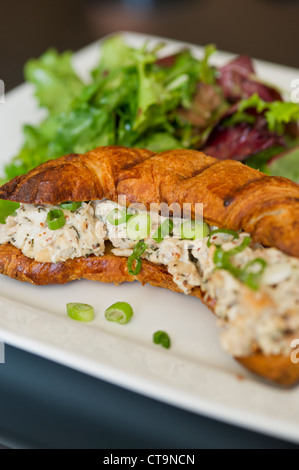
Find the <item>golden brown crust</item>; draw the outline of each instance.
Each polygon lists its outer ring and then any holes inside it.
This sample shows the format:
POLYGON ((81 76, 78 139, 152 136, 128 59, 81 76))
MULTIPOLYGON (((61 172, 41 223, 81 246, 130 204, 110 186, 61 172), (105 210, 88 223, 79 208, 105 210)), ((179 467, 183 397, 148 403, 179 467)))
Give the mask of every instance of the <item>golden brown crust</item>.
MULTIPOLYGON (((63 284, 81 278, 103 282, 111 282, 118 284, 137 280, 143 284, 149 283, 154 286, 166 288, 176 292, 181 292, 164 266, 155 265, 143 259, 142 268, 138 276, 129 275, 127 269, 127 258, 117 257, 112 254, 108 253, 101 257, 76 258, 65 262, 55 263, 40 263, 23 255, 21 251, 10 244, 0 245, 0 273, 21 281, 29 282, 38 285, 63 284)), ((293 385, 299 381, 299 364, 293 364, 288 356, 266 356, 260 353, 244 358, 235 358, 249 370, 269 380, 285 386, 293 385)), ((199 287, 192 289, 192 294, 201 300, 212 310, 214 306, 213 299, 205 299, 199 287)))
POLYGON ((273 246, 290 255, 299 257, 299 185, 287 179, 278 177, 270 177, 239 162, 230 160, 221 161, 192 150, 174 150, 157 154, 145 150, 120 147, 100 147, 84 155, 70 155, 49 161, 33 170, 26 175, 18 177, 0 187, 0 198, 20 202, 36 204, 56 204, 68 200, 80 201, 107 198, 116 201, 119 195, 126 195, 128 204, 135 202, 144 203, 148 208, 151 203, 183 204, 190 202, 194 216, 196 203, 203 203, 204 217, 208 223, 222 227, 249 232, 254 240, 266 246, 273 246))
POLYGON ((139 150, 115 146, 111 147, 100 147, 83 155, 77 154, 66 155, 54 160, 50 160, 35 168, 25 175, 21 175, 0 187, 0 199, 33 204, 57 204, 66 201, 87 201, 105 198, 113 199, 117 198, 115 183, 116 177, 120 171, 136 165, 154 154, 147 150, 139 150))
MULTIPOLYGON (((133 282, 135 279, 144 284, 148 283, 154 286, 166 288, 176 292, 181 292, 164 266, 160 265, 155 265, 146 260, 143 260, 141 272, 136 276, 132 276, 128 273, 127 266, 127 258, 123 257, 118 257, 108 252, 103 256, 93 256, 70 259, 64 262, 52 263, 43 263, 27 257, 17 248, 10 244, 0 245, 0 273, 20 281, 29 282, 36 285, 63 284, 78 279, 88 279, 103 282, 119 284, 125 282, 133 282)), ((202 299, 202 294, 200 288, 194 288, 192 295, 202 299)))
POLYGON ((267 356, 259 352, 258 352, 248 357, 238 358, 237 359, 239 363, 252 372, 268 380, 284 386, 291 386, 296 384, 299 380, 299 363, 293 363, 290 356, 274 355, 267 356))

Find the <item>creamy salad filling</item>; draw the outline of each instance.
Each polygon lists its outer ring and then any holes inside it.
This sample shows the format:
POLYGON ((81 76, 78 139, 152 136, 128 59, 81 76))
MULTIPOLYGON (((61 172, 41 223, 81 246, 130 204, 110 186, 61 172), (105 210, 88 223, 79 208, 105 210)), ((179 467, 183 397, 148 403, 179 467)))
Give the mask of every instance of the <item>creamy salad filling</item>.
POLYGON ((185 294, 189 294, 198 285, 204 293, 207 301, 212 304, 220 324, 224 326, 222 336, 222 346, 230 353, 236 356, 247 356, 259 348, 266 354, 288 354, 290 350, 290 341, 299 335, 299 260, 286 255, 274 248, 264 248, 250 240, 249 235, 243 232, 235 235, 229 231, 216 231, 217 227, 207 227, 204 223, 202 231, 196 232, 195 240, 185 237, 182 227, 187 222, 180 218, 171 218, 171 231, 157 238, 157 231, 170 220, 151 211, 149 221, 147 213, 128 209, 108 200, 84 202, 73 210, 64 209, 60 206, 32 205, 22 204, 14 216, 8 216, 5 225, 0 225, 0 244, 10 243, 20 249, 24 255, 40 262, 59 262, 78 257, 94 255, 101 256, 105 254, 105 241, 109 240, 113 246, 112 252, 117 256, 130 257, 133 253, 137 243, 142 243, 144 247, 141 257, 155 264, 161 264, 166 266, 174 281, 185 294), (129 231, 130 219, 139 215, 138 224, 147 226, 145 237, 134 237, 134 230, 129 231), (63 224, 58 230, 49 223, 49 218, 54 212, 62 214, 63 224))

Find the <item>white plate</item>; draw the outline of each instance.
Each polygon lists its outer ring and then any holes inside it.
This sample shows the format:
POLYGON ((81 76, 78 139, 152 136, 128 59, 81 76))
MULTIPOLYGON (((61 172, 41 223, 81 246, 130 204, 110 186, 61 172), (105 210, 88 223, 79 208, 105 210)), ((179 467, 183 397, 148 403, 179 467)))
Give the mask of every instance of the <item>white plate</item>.
MULTIPOLYGON (((135 283, 116 286, 81 280, 62 286, 37 287, 2 276, 0 286, 0 336, 7 343, 111 382, 189 410, 255 430, 299 442, 299 388, 283 390, 264 382, 246 371, 220 349, 218 337, 219 332, 214 316, 199 300, 169 291, 135 283), (130 324, 123 326, 107 322, 104 317, 104 310, 117 300, 127 301, 133 306, 135 314, 130 324), (92 324, 77 323, 66 316, 65 303, 74 301, 91 303, 95 308, 96 318, 92 324), (152 343, 152 333, 158 329, 166 329, 172 340, 172 348, 168 351, 152 343)), ((44 113, 37 109, 31 86, 24 84, 8 94, 5 104, 0 104, 1 154, 1 165, 9 160, 17 151, 22 142, 21 126, 27 122, 37 123, 44 113)), ((290 91, 291 81, 298 76, 298 71, 272 64, 257 62, 259 76, 290 91)), ((82 76, 87 76, 87 71, 98 61, 99 47, 96 42, 75 55, 75 67, 82 76)), ((162 39, 132 33, 124 33, 128 41, 134 46, 140 46, 146 38, 155 41, 162 39)), ((213 59, 217 65, 226 62, 233 55, 225 53, 217 53, 213 59)), ((186 45, 175 41, 167 41, 169 52, 186 45)), ((195 55, 201 56, 202 48, 192 46, 195 55)))

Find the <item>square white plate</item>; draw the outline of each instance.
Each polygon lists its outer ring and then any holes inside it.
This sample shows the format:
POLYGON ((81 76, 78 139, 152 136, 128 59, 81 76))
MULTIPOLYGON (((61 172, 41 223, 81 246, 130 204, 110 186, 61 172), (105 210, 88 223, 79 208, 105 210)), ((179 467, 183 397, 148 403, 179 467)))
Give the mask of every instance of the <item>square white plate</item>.
MULTIPOLYGON (((165 290, 135 283, 117 286, 82 280, 59 286, 37 287, 0 276, 0 336, 4 342, 116 384, 195 412, 265 433, 299 442, 299 388, 284 390, 264 382, 246 371, 220 349, 218 337, 219 333, 214 316, 199 300, 165 290), (104 310, 117 300, 128 301, 134 308, 133 320, 124 326, 107 322, 104 317, 104 310), (66 314, 66 302, 89 302, 95 307, 96 319, 90 324, 82 324, 69 319, 66 314), (170 351, 152 344, 152 333, 159 329, 167 330, 173 343, 170 351)), ((22 142, 22 124, 27 123, 37 123, 45 113, 37 107, 30 85, 24 84, 7 95, 5 104, 0 104, 1 154, 0 165, 4 164, 17 152, 22 142)), ((299 74, 297 70, 273 64, 256 61, 258 75, 290 92, 291 82, 299 74)), ((82 77, 88 78, 88 72, 97 62, 100 52, 99 41, 76 54, 74 65, 82 77)), ((133 33, 123 33, 130 44, 140 46, 146 38, 154 43, 162 39, 133 33)), ((234 55, 219 52, 212 58, 217 66, 226 62, 234 55)), ((182 43, 163 39, 168 44, 167 49, 169 53, 187 45, 182 43)), ((202 54, 202 47, 192 46, 193 53, 199 58, 202 54)))

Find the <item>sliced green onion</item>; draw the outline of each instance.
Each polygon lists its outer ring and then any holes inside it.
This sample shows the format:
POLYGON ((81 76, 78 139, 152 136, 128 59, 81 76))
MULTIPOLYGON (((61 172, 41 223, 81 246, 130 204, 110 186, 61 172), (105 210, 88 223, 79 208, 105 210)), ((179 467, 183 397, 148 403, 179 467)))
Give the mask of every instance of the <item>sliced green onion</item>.
POLYGON ((164 240, 165 236, 166 236, 172 233, 173 229, 173 221, 170 219, 166 219, 158 228, 152 237, 157 243, 159 243, 164 240))
POLYGON ((141 241, 139 242, 138 242, 134 248, 133 252, 131 256, 134 255, 136 257, 140 257, 143 253, 147 247, 147 244, 145 242, 141 241))
MULTIPOLYGON (((217 244, 213 260, 216 266, 216 269, 222 269, 226 270, 236 278, 245 284, 250 288, 254 290, 258 290, 259 286, 260 279, 267 265, 266 261, 261 258, 257 258, 247 263, 243 269, 241 269, 231 263, 231 257, 244 251, 249 245, 252 239, 248 236, 243 238, 242 242, 231 250, 225 251, 217 244), (254 266, 256 266, 260 269, 253 271, 254 266)), ((236 232, 230 233, 225 229, 224 233, 228 233, 231 235, 236 235, 238 236, 233 238, 239 238, 239 236, 236 232)), ((211 233, 211 237, 217 230, 211 233)))
POLYGON ((133 310, 131 306, 131 305, 126 302, 117 302, 115 303, 105 310, 105 318, 109 321, 111 321, 116 322, 120 324, 124 324, 128 323, 131 319, 133 315, 133 310))
POLYGON ((181 239, 186 239, 197 240, 202 239, 208 235, 210 231, 208 225, 205 223, 192 220, 189 220, 183 223, 182 222, 180 229, 180 233, 181 239))
POLYGON ((247 263, 243 269, 240 274, 240 279, 249 287, 254 290, 257 290, 259 287, 260 279, 265 270, 267 263, 264 259, 258 258, 255 259, 247 263), (259 268, 258 271, 252 271, 252 269, 255 265, 259 268))
MULTIPOLYGON (((214 244, 211 240, 211 239, 215 234, 222 233, 230 235, 233 237, 233 240, 239 238, 239 234, 236 232, 232 230, 228 229, 217 229, 213 231, 210 234, 209 238, 207 242, 207 246, 209 247, 213 244, 214 244)), ((218 247, 221 245, 214 245, 218 247)))
POLYGON ((128 273, 131 275, 138 275, 140 272, 142 266, 142 262, 141 258, 133 258, 133 260, 130 256, 127 261, 127 263, 128 273), (133 267, 133 265, 135 262, 135 267, 133 267))
POLYGON ((134 214, 130 214, 126 213, 126 221, 127 223, 130 219, 130 218, 134 216, 134 214))
POLYGON ((125 209, 121 211, 120 209, 116 208, 109 213, 107 217, 107 221, 112 225, 116 226, 121 224, 126 223, 127 218, 126 217, 126 211, 125 209))
POLYGON ((214 255, 213 261, 217 268, 221 269, 225 269, 227 268, 227 264, 229 257, 229 255, 227 258, 227 252, 224 251, 221 247, 217 247, 215 252, 214 255))
POLYGON ((52 230, 56 230, 64 226, 65 224, 65 217, 63 211, 59 209, 53 209, 48 212, 47 217, 47 224, 49 229, 52 230))
POLYGON ((164 348, 169 349, 171 345, 171 341, 169 336, 165 331, 159 330, 160 331, 156 331, 153 335, 153 342, 156 344, 161 344, 164 348))
POLYGON ((67 306, 67 312, 68 316, 74 320, 80 321, 83 322, 89 322, 93 320, 94 318, 94 308, 90 305, 82 303, 67 303, 66 308, 67 306))
POLYGON ((217 247, 214 256, 214 262, 216 266, 216 269, 225 269, 237 279, 244 283, 251 289, 256 290, 259 288, 259 282, 262 275, 267 265, 266 261, 260 258, 257 258, 247 263, 243 269, 233 265, 230 260, 231 256, 233 256, 241 252, 249 245, 251 241, 251 237, 245 237, 241 244, 232 249, 228 251, 224 251, 221 247, 217 247), (258 271, 253 271, 252 269, 255 264, 259 267, 258 271))
POLYGON ((241 271, 238 267, 233 265, 230 261, 230 256, 227 254, 230 252, 226 252, 221 249, 222 248, 217 248, 214 255, 214 262, 216 266, 216 269, 223 269, 229 271, 235 278, 239 279, 241 271))
POLYGON ((243 271, 248 271, 254 274, 259 274, 263 273, 267 265, 267 263, 264 259, 260 258, 255 258, 255 259, 247 263, 243 269, 243 271), (253 269, 251 268, 255 265, 259 265, 259 270, 257 271, 249 271, 249 268, 253 269))
POLYGON ((248 235, 246 238, 245 236, 241 244, 230 250, 226 252, 227 254, 228 252, 229 256, 233 256, 243 251, 244 251, 245 248, 248 247, 251 241, 251 239, 248 235))
POLYGON ((234 267, 230 262, 230 260, 231 256, 235 255, 241 252, 249 245, 251 241, 251 237, 245 237, 242 242, 241 244, 230 250, 226 251, 224 251, 221 247, 217 247, 217 248, 214 255, 214 264, 215 262, 217 268, 222 269, 224 269, 234 271, 234 267))
POLYGON ((128 273, 131 275, 138 275, 141 269, 142 265, 142 261, 140 257, 146 249, 147 248, 147 244, 142 241, 141 241, 139 242, 138 242, 133 251, 133 252, 128 259, 127 262, 128 273), (135 268, 133 268, 133 266, 134 262, 135 264, 135 268))
POLYGON ((127 225, 127 237, 132 240, 140 240, 144 239, 148 237, 150 233, 152 223, 151 218, 148 213, 140 213, 133 216, 128 220, 127 225))
POLYGON ((78 202, 66 201, 68 202, 61 203, 60 206, 62 208, 73 212, 74 211, 81 207, 82 203, 83 202, 78 202))

